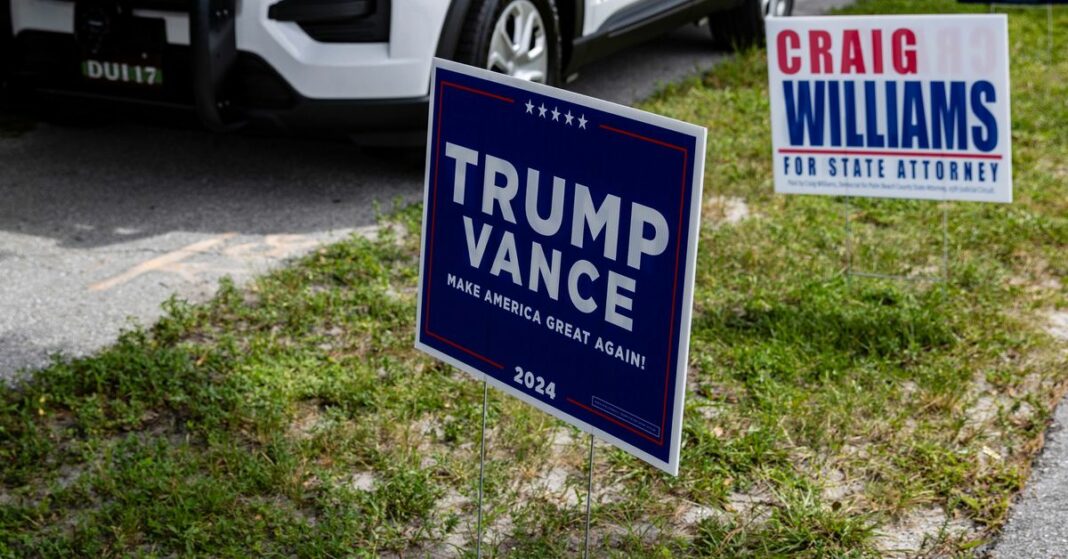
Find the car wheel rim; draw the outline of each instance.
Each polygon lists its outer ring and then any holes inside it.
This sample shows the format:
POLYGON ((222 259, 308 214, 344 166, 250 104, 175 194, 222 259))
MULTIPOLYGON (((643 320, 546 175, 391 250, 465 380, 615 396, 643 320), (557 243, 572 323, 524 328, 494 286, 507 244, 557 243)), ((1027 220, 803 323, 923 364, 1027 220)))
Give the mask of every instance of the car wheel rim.
MULTIPOLYGON (((777 0, 775 14, 776 17, 783 17, 787 15, 788 0, 777 0)), ((771 0, 762 0, 762 10, 765 17, 769 17, 771 6, 771 0)))
POLYGON ((548 54, 546 33, 544 22, 536 6, 528 0, 514 0, 502 12, 493 28, 486 64, 487 69, 530 81, 545 83, 548 69, 548 54))

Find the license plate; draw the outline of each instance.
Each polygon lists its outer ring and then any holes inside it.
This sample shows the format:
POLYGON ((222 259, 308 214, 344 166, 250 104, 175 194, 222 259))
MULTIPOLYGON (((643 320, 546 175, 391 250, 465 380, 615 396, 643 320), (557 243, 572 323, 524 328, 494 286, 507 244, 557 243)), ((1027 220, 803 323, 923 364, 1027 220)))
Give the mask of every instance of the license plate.
POLYGON ((82 75, 89 81, 101 83, 127 84, 137 86, 158 87, 163 85, 163 73, 159 63, 150 59, 137 61, 109 60, 90 59, 82 60, 81 69, 82 75))
POLYGON ((81 47, 80 73, 84 80, 96 87, 113 90, 120 89, 161 89, 164 83, 163 66, 166 37, 164 20, 160 18, 147 18, 130 16, 119 10, 117 0, 77 0, 75 8, 75 26, 78 41, 81 47))

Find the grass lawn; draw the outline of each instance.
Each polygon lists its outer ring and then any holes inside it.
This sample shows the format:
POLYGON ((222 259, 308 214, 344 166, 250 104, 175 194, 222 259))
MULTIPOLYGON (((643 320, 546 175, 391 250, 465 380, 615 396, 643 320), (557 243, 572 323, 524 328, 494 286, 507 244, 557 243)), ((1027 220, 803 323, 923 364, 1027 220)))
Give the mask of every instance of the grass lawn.
MULTIPOLYGON (((1012 205, 950 203, 951 281, 948 285, 844 277, 845 211, 852 211, 856 269, 912 275, 938 273, 941 260, 941 207, 936 203, 774 196, 770 180, 767 80, 764 51, 751 51, 644 103, 643 108, 709 127, 709 146, 681 474, 671 478, 606 445, 597 450, 593 524, 594 555, 620 557, 862 556, 976 553, 995 536, 1038 451, 1051 408, 1068 385, 1068 351, 1048 330, 1052 313, 1068 311, 1068 159, 1068 6, 1056 8, 1057 61, 1047 58, 1045 9, 1009 9, 1013 88, 1015 201, 1012 205)), ((216 556, 220 557, 473 556, 481 384, 413 350, 420 207, 392 211, 375 239, 357 238, 331 246, 241 289, 225 282, 216 298, 203 306, 169 301, 166 318, 150 328, 127 332, 113 347, 89 358, 59 361, 0 397, 0 557, 216 556)), ((580 433, 511 398, 491 391, 486 480, 487 548, 493 556, 554 557, 575 555, 583 536, 586 440, 580 433)), ((861 0, 849 13, 986 11, 933 0, 861 0)))

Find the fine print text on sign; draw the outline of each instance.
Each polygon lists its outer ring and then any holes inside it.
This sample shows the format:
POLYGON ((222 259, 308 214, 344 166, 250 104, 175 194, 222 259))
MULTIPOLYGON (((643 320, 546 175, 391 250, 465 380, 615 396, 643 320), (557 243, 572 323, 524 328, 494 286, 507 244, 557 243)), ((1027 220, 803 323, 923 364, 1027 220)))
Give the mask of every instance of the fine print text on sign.
POLYGON ((434 61, 423 228, 417 347, 551 414, 598 436, 670 473, 677 474, 705 145, 705 129, 580 95, 441 60, 434 61))
POLYGON ((775 186, 778 193, 835 195, 991 202, 1012 202, 1007 18, 1002 15, 887 16, 774 18, 767 21, 767 33, 775 186))

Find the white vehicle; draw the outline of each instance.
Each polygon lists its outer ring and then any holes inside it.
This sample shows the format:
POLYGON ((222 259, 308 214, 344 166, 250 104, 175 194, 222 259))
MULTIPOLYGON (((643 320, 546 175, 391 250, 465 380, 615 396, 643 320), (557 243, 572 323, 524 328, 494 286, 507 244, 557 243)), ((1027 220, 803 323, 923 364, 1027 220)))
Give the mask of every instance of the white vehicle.
MULTIPOLYGON (((553 85, 599 57, 707 16, 713 39, 722 46, 745 45, 761 39, 769 0, 0 0, 0 68, 11 90, 37 101, 173 109, 193 111, 207 127, 217 130, 264 124, 288 129, 339 132, 352 136, 412 133, 425 127, 431 58, 438 56, 553 85)), ((777 13, 789 15, 794 0, 777 0, 777 13)))

